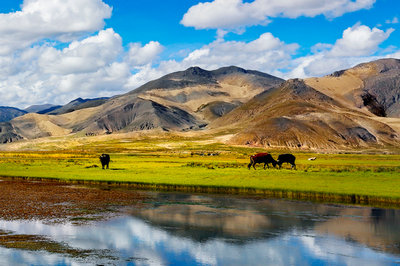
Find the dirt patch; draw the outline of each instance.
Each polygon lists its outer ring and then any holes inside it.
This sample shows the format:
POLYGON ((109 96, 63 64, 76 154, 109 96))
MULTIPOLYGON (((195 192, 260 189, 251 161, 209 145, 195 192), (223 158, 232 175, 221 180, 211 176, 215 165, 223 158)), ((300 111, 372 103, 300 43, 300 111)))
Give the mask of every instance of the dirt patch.
POLYGON ((104 187, 83 187, 54 182, 40 182, 17 179, 12 179, 2 178, 0 184, 0 215, 1 219, 6 220, 25 219, 23 220, 42 220, 46 222, 64 222, 83 223, 88 221, 105 219, 110 216, 114 216, 122 212, 123 207, 134 204, 139 204, 148 198, 142 193, 132 190, 125 190, 111 189, 104 187))

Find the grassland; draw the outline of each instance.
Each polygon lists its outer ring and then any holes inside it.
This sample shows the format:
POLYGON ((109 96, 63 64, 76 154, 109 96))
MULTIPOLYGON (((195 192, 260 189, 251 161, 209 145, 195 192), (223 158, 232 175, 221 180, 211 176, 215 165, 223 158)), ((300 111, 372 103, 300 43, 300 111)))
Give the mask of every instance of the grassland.
MULTIPOLYGON (((130 184, 137 187, 176 190, 234 193, 245 193, 294 198, 305 198, 324 201, 342 201, 356 203, 376 204, 376 203, 400 205, 400 155, 370 154, 320 154, 308 152, 294 152, 298 170, 282 169, 271 169, 263 170, 259 164, 256 171, 247 169, 249 155, 265 150, 260 148, 236 147, 207 141, 203 139, 167 138, 142 137, 144 138, 122 138, 69 146, 55 151, 0 152, 0 176, 7 177, 41 178, 78 182, 106 182, 110 184, 130 184), (110 169, 102 171, 98 157, 104 151, 111 155, 110 169), (314 156, 318 157, 314 162, 306 159, 314 156)), ((270 151, 275 158, 280 153, 288 151, 270 151)))

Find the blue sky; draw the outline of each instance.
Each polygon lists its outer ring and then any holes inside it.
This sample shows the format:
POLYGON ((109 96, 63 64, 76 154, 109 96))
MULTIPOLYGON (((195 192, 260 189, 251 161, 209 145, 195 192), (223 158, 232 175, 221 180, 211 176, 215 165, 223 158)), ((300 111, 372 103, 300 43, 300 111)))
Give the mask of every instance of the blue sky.
POLYGON ((396 0, 224 0, 195 1, 191 0, 43 0, 5 0, 0 3, 0 87, 3 96, 0 105, 13 106, 24 108, 32 104, 52 103, 64 104, 77 97, 89 98, 115 95, 132 90, 148 81, 174 71, 178 71, 196 65, 209 70, 228 65, 233 65, 261 71, 284 78, 321 76, 364 62, 386 57, 400 58, 400 1, 396 0))

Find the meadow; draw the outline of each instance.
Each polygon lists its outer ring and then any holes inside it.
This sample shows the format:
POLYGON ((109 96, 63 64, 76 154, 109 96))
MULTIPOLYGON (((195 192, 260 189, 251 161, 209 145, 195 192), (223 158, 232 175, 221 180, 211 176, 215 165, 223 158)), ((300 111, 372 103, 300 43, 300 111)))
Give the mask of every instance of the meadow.
MULTIPOLYGON (((354 203, 400 205, 400 155, 349 153, 336 153, 330 154, 307 152, 292 152, 296 157, 297 170, 291 170, 289 165, 284 164, 282 169, 264 169, 259 163, 256 170, 248 170, 249 156, 257 152, 266 152, 263 148, 240 147, 225 145, 200 139, 168 138, 126 138, 80 144, 76 146, 66 145, 64 149, 49 151, 0 152, 0 177, 20 177, 34 179, 53 179, 64 181, 82 183, 103 183, 111 185, 128 185, 133 187, 166 190, 178 190, 194 192, 239 193, 269 196, 354 203), (98 158, 101 153, 107 153, 111 155, 110 169, 103 170, 98 158), (316 161, 309 161, 308 157, 317 157, 316 161)), ((288 152, 284 150, 268 150, 276 159, 278 154, 288 152)))

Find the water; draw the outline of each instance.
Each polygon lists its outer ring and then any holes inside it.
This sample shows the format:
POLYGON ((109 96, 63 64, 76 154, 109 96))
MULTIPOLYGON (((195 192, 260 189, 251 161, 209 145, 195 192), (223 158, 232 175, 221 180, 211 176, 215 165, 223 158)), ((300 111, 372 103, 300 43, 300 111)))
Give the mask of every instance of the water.
POLYGON ((400 265, 400 210, 318 204, 282 200, 260 199, 248 199, 231 196, 216 196, 146 192, 150 199, 144 204, 129 206, 122 215, 99 222, 90 222, 79 226, 69 222, 58 224, 47 223, 43 221, 27 221, 23 220, 11 221, 0 220, 0 237, 18 235, 24 238, 22 246, 0 246, 0 265, 91 265, 95 264, 120 265, 400 265))

